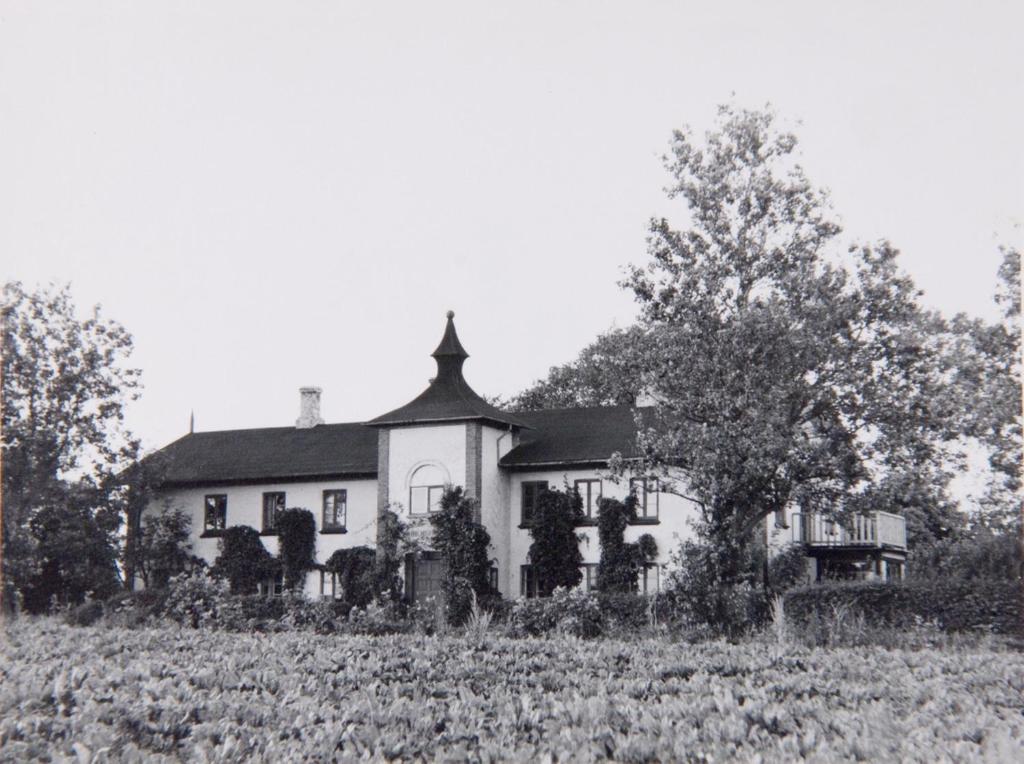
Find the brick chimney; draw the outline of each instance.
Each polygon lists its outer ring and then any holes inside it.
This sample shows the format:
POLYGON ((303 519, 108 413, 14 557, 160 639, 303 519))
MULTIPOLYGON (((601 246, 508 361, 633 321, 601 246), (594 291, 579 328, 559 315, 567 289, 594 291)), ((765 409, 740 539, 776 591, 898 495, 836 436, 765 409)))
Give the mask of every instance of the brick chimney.
POLYGON ((300 413, 299 417, 296 421, 296 428, 312 428, 324 422, 320 414, 321 387, 302 387, 300 390, 300 413))

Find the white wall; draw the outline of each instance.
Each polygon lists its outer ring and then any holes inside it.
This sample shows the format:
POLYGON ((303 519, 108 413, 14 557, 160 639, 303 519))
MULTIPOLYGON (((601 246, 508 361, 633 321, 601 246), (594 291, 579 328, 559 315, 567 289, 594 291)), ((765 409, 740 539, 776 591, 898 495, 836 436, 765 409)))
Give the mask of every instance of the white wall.
POLYGON ((412 536, 422 543, 427 543, 432 535, 429 523, 424 516, 410 516, 409 495, 410 480, 416 469, 425 464, 438 466, 452 485, 465 487, 466 475, 466 427, 464 421, 449 425, 396 427, 389 430, 389 501, 392 505, 401 504, 400 519, 409 525, 412 536))
POLYGON ((511 433, 484 425, 482 429, 481 502, 481 519, 490 534, 492 546, 491 555, 498 562, 498 588, 505 597, 510 597, 514 593, 511 588, 513 582, 518 593, 518 567, 515 580, 510 577, 509 568, 510 553, 509 492, 510 476, 508 472, 499 468, 497 461, 513 447, 513 438, 511 433))
MULTIPOLYGON (((509 569, 510 591, 502 592, 511 597, 518 597, 520 592, 520 566, 527 563, 527 553, 532 540, 529 530, 520 528, 522 512, 522 483, 526 481, 546 480, 552 489, 562 489, 567 481, 570 488, 577 479, 602 478, 602 496, 624 500, 629 492, 629 479, 627 475, 616 483, 607 477, 606 471, 589 469, 573 470, 518 472, 511 474, 510 485, 511 510, 509 520, 510 538, 509 569)), ((657 564, 663 565, 667 563, 671 554, 682 540, 694 538, 691 522, 699 517, 699 511, 695 503, 676 495, 662 493, 658 495, 660 521, 656 524, 638 524, 627 527, 624 536, 625 542, 635 542, 642 534, 650 534, 656 541, 658 548, 657 564)), ((596 526, 583 526, 577 531, 586 537, 579 545, 585 562, 596 564, 600 558, 600 548, 596 526)))
MULTIPOLYGON (((247 525, 259 531, 262 527, 262 493, 273 491, 286 492, 286 507, 309 509, 314 515, 318 532, 316 538, 316 560, 322 564, 338 549, 359 546, 376 546, 376 515, 377 481, 364 479, 292 483, 269 483, 256 485, 191 488, 167 491, 147 509, 144 517, 165 507, 178 507, 191 518, 193 553, 212 565, 218 554, 218 537, 202 538, 204 526, 204 499, 207 494, 227 494, 227 510, 226 521, 228 526, 247 525), (345 489, 347 493, 347 510, 346 533, 320 533, 322 526, 322 494, 326 489, 345 489)), ((320 572, 313 572, 306 579, 305 594, 319 597, 320 572)), ((261 539, 269 552, 276 555, 278 551, 277 537, 265 536, 261 539)))

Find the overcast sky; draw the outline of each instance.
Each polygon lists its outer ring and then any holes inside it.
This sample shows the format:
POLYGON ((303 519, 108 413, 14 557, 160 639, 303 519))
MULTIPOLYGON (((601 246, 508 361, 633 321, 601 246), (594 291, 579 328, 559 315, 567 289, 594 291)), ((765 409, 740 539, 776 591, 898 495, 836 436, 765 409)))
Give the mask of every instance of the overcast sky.
POLYGON ((364 421, 410 400, 425 386, 449 308, 470 356, 466 376, 480 394, 512 394, 573 356, 602 330, 632 322, 635 304, 617 285, 625 263, 644 263, 647 220, 674 210, 662 191, 668 180, 660 158, 674 129, 687 124, 700 134, 712 126, 719 102, 756 108, 770 101, 801 138, 802 162, 814 184, 828 187, 849 241, 891 240, 933 307, 990 316, 999 243, 1021 243, 1024 202, 1022 2, 953 3, 413 2, 56 2, 0 0, 0 276, 28 282, 68 281, 81 308, 97 303, 133 333, 146 391, 129 412, 129 424, 150 448, 185 434, 191 409, 202 430, 294 424, 300 385, 321 385, 327 421, 364 421))

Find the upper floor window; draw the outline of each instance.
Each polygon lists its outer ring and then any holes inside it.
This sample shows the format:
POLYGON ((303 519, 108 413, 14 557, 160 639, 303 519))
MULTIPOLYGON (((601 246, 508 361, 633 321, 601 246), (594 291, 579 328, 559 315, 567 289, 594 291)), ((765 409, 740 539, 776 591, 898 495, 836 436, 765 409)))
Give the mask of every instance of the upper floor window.
POLYGON ((285 510, 286 494, 283 492, 263 492, 262 517, 262 529, 264 533, 276 533, 278 516, 285 510))
POLYGON ((204 502, 204 532, 215 532, 224 530, 226 526, 227 497, 224 493, 215 495, 206 495, 204 502))
POLYGON ((343 489, 329 489, 323 491, 322 531, 338 531, 345 530, 347 518, 347 491, 343 489))
POLYGON ((441 501, 444 491, 445 478, 440 468, 435 465, 427 465, 420 466, 414 473, 410 481, 410 489, 409 506, 411 514, 421 515, 441 511, 441 501))
POLYGON ((548 481, 524 481, 522 484, 521 525, 528 526, 533 523, 537 506, 541 493, 548 488, 548 481))
POLYGON ((582 500, 582 508, 586 520, 596 520, 598 513, 598 503, 602 495, 602 481, 599 479, 584 479, 574 481, 574 488, 579 494, 582 500))
POLYGON ((649 477, 630 478, 630 491, 637 497, 637 515, 639 519, 653 521, 659 518, 659 495, 660 488, 658 479, 649 477))

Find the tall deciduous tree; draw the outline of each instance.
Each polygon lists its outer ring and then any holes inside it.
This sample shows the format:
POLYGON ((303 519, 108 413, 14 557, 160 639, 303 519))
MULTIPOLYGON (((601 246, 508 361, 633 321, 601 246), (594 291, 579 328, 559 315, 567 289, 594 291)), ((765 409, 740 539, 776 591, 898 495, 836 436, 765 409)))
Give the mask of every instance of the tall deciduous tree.
POLYGON ((642 382, 641 372, 647 337, 642 327, 633 326, 623 329, 611 329, 585 348, 574 361, 550 369, 547 378, 537 381, 529 388, 507 400, 496 400, 495 404, 512 411, 599 406, 632 405, 641 392, 642 382))
POLYGON ((992 324, 960 314, 953 319, 951 329, 950 365, 954 371, 954 387, 962 413, 965 434, 976 439, 987 449, 992 478, 983 501, 983 523, 997 530, 1019 530, 1021 520, 1022 420, 1021 332, 1020 321, 1021 290, 1020 252, 1013 248, 1002 248, 1003 259, 998 272, 999 280, 995 300, 1001 311, 1000 320, 992 324))
MULTIPOLYGON (((2 532, 4 599, 8 607, 14 591, 23 590, 40 571, 40 546, 55 548, 53 533, 61 533, 60 522, 32 521, 39 512, 72 508, 89 516, 87 521, 101 532, 88 535, 97 544, 114 543, 110 527, 120 524, 120 516, 110 517, 121 469, 135 458, 139 446, 123 426, 124 404, 138 396, 139 371, 124 364, 133 349, 130 335, 117 323, 103 318, 97 306, 85 319, 78 318, 68 287, 28 291, 17 281, 4 285, 2 308, 2 364, 3 499, 2 532)), ((102 549, 92 556, 103 557, 111 550, 102 549)))
POLYGON ((688 227, 678 231, 665 218, 651 221, 647 268, 632 267, 625 284, 640 302, 642 323, 651 341, 643 363, 646 380, 659 404, 641 436, 650 462, 684 468, 689 493, 702 504, 709 531, 724 554, 718 563, 727 571, 741 558, 735 551, 762 518, 793 503, 807 510, 835 513, 865 507, 866 489, 893 474, 936 462, 947 420, 935 344, 937 319, 918 308, 915 285, 896 268, 897 252, 887 244, 843 250, 836 245, 840 231, 823 192, 813 187, 794 158, 796 137, 777 130, 770 111, 741 111, 723 107, 719 125, 700 146, 688 133, 676 132, 667 164, 674 180, 669 195, 687 203, 688 227))

